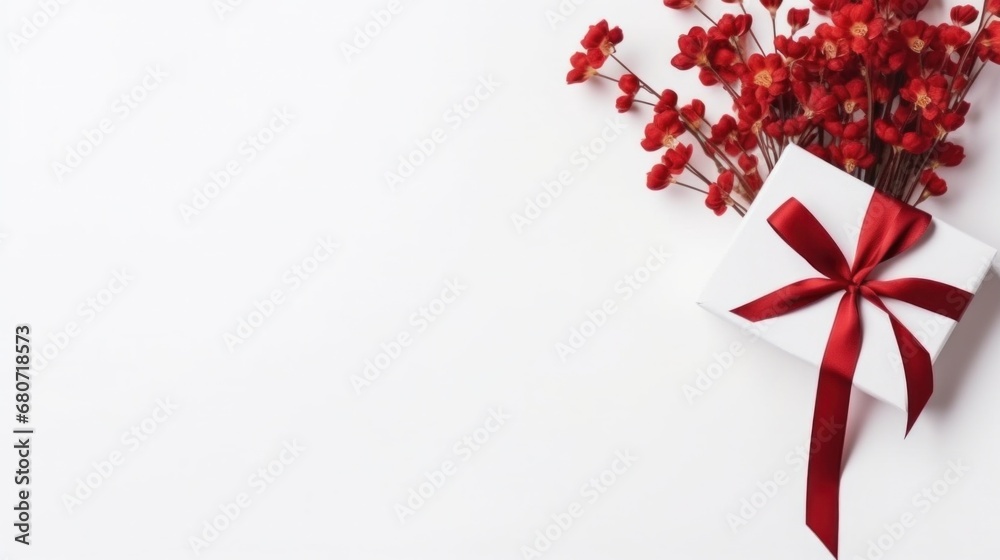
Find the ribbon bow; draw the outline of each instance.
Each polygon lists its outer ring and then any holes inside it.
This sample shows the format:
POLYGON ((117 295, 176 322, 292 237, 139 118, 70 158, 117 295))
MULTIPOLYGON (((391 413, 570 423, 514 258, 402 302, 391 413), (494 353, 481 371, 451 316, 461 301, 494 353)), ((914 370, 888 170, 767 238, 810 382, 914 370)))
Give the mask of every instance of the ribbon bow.
POLYGON ((916 338, 884 305, 882 298, 896 299, 958 321, 973 295, 956 287, 929 279, 905 278, 890 280, 869 280, 868 276, 876 266, 909 249, 924 236, 932 220, 927 213, 875 191, 864 217, 853 265, 849 266, 842 252, 813 214, 795 198, 788 199, 767 220, 777 235, 823 276, 795 282, 730 311, 750 321, 756 322, 796 311, 832 294, 843 292, 821 363, 812 426, 813 441, 827 441, 809 457, 807 475, 806 523, 834 556, 838 554, 840 480, 846 430, 840 429, 820 440, 819 435, 824 426, 846 426, 853 380, 862 344, 862 328, 859 312, 860 300, 866 300, 888 316, 901 356, 907 391, 907 435, 931 396, 933 388, 932 363, 929 354, 916 338))

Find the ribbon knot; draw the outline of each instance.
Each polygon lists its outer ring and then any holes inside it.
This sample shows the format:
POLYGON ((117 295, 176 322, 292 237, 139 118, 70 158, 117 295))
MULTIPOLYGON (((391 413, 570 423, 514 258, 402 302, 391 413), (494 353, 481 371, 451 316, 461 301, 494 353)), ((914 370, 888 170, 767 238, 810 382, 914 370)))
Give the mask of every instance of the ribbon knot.
POLYGON ((862 299, 887 314, 900 353, 907 391, 907 435, 933 392, 933 375, 930 355, 916 337, 886 307, 882 298, 899 300, 958 321, 972 299, 972 294, 954 286, 923 278, 873 280, 868 277, 878 265, 912 248, 927 232, 932 220, 927 213, 875 191, 863 219, 854 262, 850 266, 843 253, 826 230, 809 210, 795 198, 790 198, 771 214, 767 221, 780 238, 822 275, 797 281, 730 311, 754 323, 793 312, 833 294, 843 292, 821 362, 812 427, 813 443, 807 474, 806 523, 834 556, 838 556, 839 510, 839 491, 846 430, 842 428, 829 435, 828 426, 846 427, 853 380, 861 350, 863 334, 859 310, 862 299))

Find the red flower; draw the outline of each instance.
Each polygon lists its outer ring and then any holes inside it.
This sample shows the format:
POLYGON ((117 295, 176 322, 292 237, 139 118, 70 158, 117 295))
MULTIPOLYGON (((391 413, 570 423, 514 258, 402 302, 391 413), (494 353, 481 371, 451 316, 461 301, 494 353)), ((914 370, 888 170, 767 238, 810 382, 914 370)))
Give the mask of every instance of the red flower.
POLYGON ((949 132, 956 130, 964 124, 965 120, 965 116, 957 111, 955 112, 947 112, 943 114, 940 120, 940 125, 944 127, 949 132))
POLYGON ((763 181, 759 174, 757 157, 753 155, 748 155, 744 154, 739 156, 738 163, 744 175, 744 179, 750 188, 755 192, 759 190, 763 184, 763 181))
POLYGON ((712 40, 719 41, 728 41, 734 38, 741 37, 749 31, 752 25, 752 16, 748 15, 740 15, 724 14, 717 22, 717 24, 708 30, 708 35, 712 40))
POLYGON ((647 151, 656 151, 664 147, 669 148, 675 147, 677 143, 677 138, 685 131, 685 127, 681 121, 677 112, 672 110, 667 110, 656 115, 651 123, 645 126, 645 137, 641 142, 642 147, 647 151))
POLYGON ((568 84, 581 83, 589 79, 597 73, 597 67, 593 66, 585 53, 578 52, 571 56, 570 62, 573 68, 568 72, 566 80, 568 84))
POLYGON ((655 164, 647 174, 646 185, 650 190, 662 190, 670 184, 674 182, 675 180, 666 166, 662 164, 655 164))
POLYGON ((830 154, 829 149, 817 143, 814 143, 806 146, 806 150, 815 156, 827 162, 831 161, 830 160, 830 154))
POLYGON ((720 120, 718 124, 711 126, 711 132, 710 141, 715 144, 720 145, 727 141, 729 136, 737 130, 737 122, 731 115, 724 115, 720 120))
POLYGON ((686 70, 698 66, 708 66, 709 62, 709 39, 706 32, 703 28, 695 26, 691 28, 688 34, 682 34, 678 40, 678 44, 680 52, 672 58, 671 63, 673 66, 681 70, 686 70))
POLYGON ((655 165, 647 174, 647 188, 654 190, 660 190, 675 182, 675 176, 683 173, 692 154, 693 150, 691 145, 678 144, 677 146, 668 150, 661 158, 661 162, 655 165))
POLYGON ((858 110, 867 111, 867 88, 865 83, 861 78, 856 78, 843 85, 837 85, 833 86, 832 91, 837 98, 843 109, 846 114, 852 114, 858 110))
POLYGON ((634 95, 630 95, 626 94, 626 95, 619 96, 616 100, 616 108, 620 114, 629 111, 632 107, 635 99, 634 95))
POLYGON ((824 129, 835 138, 846 140, 859 140, 865 136, 867 130, 863 121, 857 121, 844 124, 837 120, 831 120, 824 121, 823 125, 824 129))
POLYGON ((827 119, 832 111, 838 106, 838 101, 836 97, 826 90, 820 85, 811 86, 805 82, 796 82, 793 88, 796 98, 802 106, 803 116, 806 120, 816 122, 821 122, 827 119))
MULTIPOLYGON (((813 47, 809 37, 802 36, 797 40, 781 35, 774 38, 774 43, 777 52, 785 56, 789 65, 799 60, 813 55, 813 47)), ((815 62, 809 60, 810 65, 815 62)))
MULTIPOLYGON (((791 117, 783 121, 782 126, 782 134, 786 137, 793 137, 801 135, 804 131, 809 122, 809 120, 804 116, 799 116, 791 117)), ((833 105, 835 106, 835 101, 833 105)))
POLYGON ((899 31, 910 50, 919 54, 933 41, 936 36, 937 28, 929 26, 926 22, 919 20, 905 20, 900 24, 899 31))
POLYGON ((922 172, 920 179, 926 185, 921 195, 920 200, 923 200, 931 196, 939 196, 945 194, 947 191, 947 183, 934 172, 928 169, 922 172))
POLYGON ((926 7, 928 0, 889 0, 889 5, 891 8, 893 13, 905 20, 906 19, 912 19, 926 7))
POLYGON ((976 54, 982 61, 987 59, 995 63, 1000 62, 1000 22, 996 21, 992 21, 980 35, 976 45, 976 54))
POLYGON ((985 7, 985 11, 993 15, 1000 15, 1000 0, 986 0, 985 7))
POLYGON ((711 127, 711 136, 710 141, 716 145, 722 146, 729 155, 736 156, 754 149, 757 145, 757 139, 755 135, 740 131, 736 120, 731 115, 724 115, 721 119, 719 123, 711 127))
POLYGON ((869 0, 856 4, 846 4, 832 15, 832 19, 837 28, 846 33, 850 41, 851 50, 859 54, 866 52, 871 41, 880 35, 884 27, 884 20, 878 16, 874 4, 869 0))
POLYGON ((681 10, 690 8, 696 4, 697 0, 664 0, 664 5, 669 8, 677 10, 681 10))
POLYGON ((809 15, 809 9, 803 9, 791 8, 787 15, 787 21, 791 29, 792 36, 798 31, 808 25, 809 15))
POLYGON ((971 34, 966 30, 958 26, 946 24, 942 24, 938 27, 937 38, 938 46, 949 55, 967 44, 971 39, 971 34))
POLYGON ((688 34, 681 35, 678 42, 680 52, 671 59, 671 64, 681 70, 687 70, 696 66, 700 68, 699 79, 705 85, 713 85, 721 79, 727 82, 735 81, 736 76, 731 68, 737 57, 728 42, 713 41, 704 29, 696 26, 691 28, 688 34))
POLYGON ((898 128, 890 123, 882 119, 878 119, 873 122, 873 126, 876 134, 880 140, 891 146, 897 151, 901 148, 902 139, 902 135, 898 128))
POLYGON ((638 91, 640 86, 638 78, 633 74, 626 74, 620 77, 618 84, 623 93, 634 96, 638 91))
POLYGON ((728 170, 719 175, 717 181, 709 185, 708 193, 705 203, 707 207, 713 210, 716 215, 720 215, 724 214, 731 200, 730 195, 733 187, 734 177, 733 172, 728 170))
POLYGON ((845 33, 840 29, 825 23, 818 26, 813 41, 816 48, 825 57, 822 61, 828 69, 835 71, 839 71, 843 70, 846 63, 851 52, 851 42, 845 38, 845 33))
POLYGON ((784 121, 775 119, 769 122, 764 126, 763 131, 765 134, 777 140, 782 141, 784 138, 784 121))
POLYGON ((969 81, 968 76, 961 73, 957 73, 954 77, 952 81, 951 88, 952 91, 961 91, 968 85, 969 81))
POLYGON ((935 158, 931 165, 934 169, 940 166, 949 167, 953 167, 959 165, 964 159, 965 155, 962 146, 949 142, 940 142, 935 151, 935 158))
POLYGON ((978 10, 974 7, 970 5, 953 6, 950 11, 951 22, 955 25, 965 26, 971 24, 978 20, 979 16, 978 10))
POLYGON ((676 105, 678 101, 678 96, 672 89, 665 89, 662 93, 658 101, 654 107, 654 113, 660 113, 668 109, 676 109, 676 105))
POLYGON ((740 128, 742 132, 749 132, 756 135, 763 131, 764 127, 772 121, 772 116, 768 107, 763 106, 755 100, 750 100, 745 103, 742 99, 737 108, 740 128))
POLYGON ((875 156, 869 153, 863 143, 855 141, 847 141, 840 145, 830 145, 831 156, 834 162, 845 169, 848 173, 852 173, 858 168, 866 169, 875 163, 875 156))
POLYGON ((677 146, 667 150, 661 159, 661 163, 666 166, 670 173, 674 175, 680 175, 686 168, 693 153, 693 146, 689 144, 677 144, 677 146))
POLYGON ((820 14, 825 14, 839 10, 848 0, 810 0, 813 6, 813 10, 820 14))
POLYGON ((700 128, 703 123, 706 108, 704 103, 698 99, 693 99, 691 103, 682 107, 679 114, 695 128, 700 128))
POLYGON ((931 147, 931 139, 927 137, 914 132, 907 132, 902 135, 901 147, 906 151, 915 154, 920 154, 925 152, 931 147))
POLYGON ((899 128, 903 128, 910 120, 913 115, 916 111, 914 107, 910 104, 900 103, 892 113, 891 118, 893 125, 899 128))
POLYGON ((766 102, 786 92, 789 86, 789 73, 782 56, 775 54, 762 55, 756 53, 751 55, 742 71, 743 86, 745 90, 753 91, 754 96, 761 102, 766 102))
POLYGON ((926 119, 921 122, 922 128, 926 128, 928 136, 936 136, 942 139, 946 134, 954 131, 961 127, 965 121, 965 117, 955 112, 943 112, 936 121, 927 121, 926 119))
POLYGON ((947 96, 947 79, 938 73, 925 80, 918 78, 914 78, 904 87, 900 89, 900 95, 904 100, 908 101, 921 110, 924 117, 932 120, 936 118, 942 109, 947 96))
POLYGON ((666 151, 661 159, 661 163, 654 165, 650 172, 647 173, 647 187, 653 190, 659 190, 667 186, 674 181, 674 177, 684 172, 693 152, 693 145, 677 144, 677 146, 666 151))
POLYGON ((770 13, 773 19, 775 15, 783 0, 760 0, 760 2, 770 13))
MULTIPOLYGON (((872 68, 873 90, 883 83, 882 76, 892 74, 904 68, 907 63, 916 59, 919 65, 919 57, 915 57, 913 52, 909 49, 899 34, 890 32, 874 43, 873 56, 874 67, 872 68)), ((890 94, 888 87, 883 87, 886 100, 890 94)))
POLYGON ((623 32, 618 26, 610 29, 607 20, 602 20, 595 25, 591 25, 585 37, 581 40, 581 44, 587 51, 587 55, 593 65, 599 68, 610 54, 615 53, 615 45, 619 44, 623 39, 623 32))
POLYGON ((710 86, 720 82, 731 83, 737 80, 738 76, 734 66, 738 60, 736 52, 727 46, 720 46, 712 50, 711 54, 709 67, 701 68, 699 75, 699 79, 703 85, 710 86))

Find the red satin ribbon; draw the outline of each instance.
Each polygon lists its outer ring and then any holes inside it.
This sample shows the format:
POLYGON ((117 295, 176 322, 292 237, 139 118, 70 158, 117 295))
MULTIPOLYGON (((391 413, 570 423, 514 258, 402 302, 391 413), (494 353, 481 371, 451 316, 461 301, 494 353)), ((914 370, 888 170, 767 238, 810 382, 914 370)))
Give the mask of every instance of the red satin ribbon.
POLYGON ((931 219, 929 214, 875 191, 863 221, 853 266, 849 266, 842 252, 821 224, 797 199, 789 198, 767 220, 777 234, 823 276, 794 282, 731 311, 753 323, 790 313, 835 293, 843 292, 821 363, 812 427, 814 447, 808 463, 806 509, 806 523, 835 557, 838 553, 839 491, 846 430, 842 428, 820 438, 821 432, 830 433, 826 426, 846 426, 852 386, 863 338, 859 310, 860 301, 864 299, 888 315, 901 356, 906 383, 908 407, 907 435, 933 391, 932 364, 929 354, 916 338, 884 305, 882 298, 896 299, 958 321, 973 295, 959 288, 928 279, 906 278, 891 280, 869 280, 868 276, 876 266, 909 249, 921 239, 928 229, 931 219))

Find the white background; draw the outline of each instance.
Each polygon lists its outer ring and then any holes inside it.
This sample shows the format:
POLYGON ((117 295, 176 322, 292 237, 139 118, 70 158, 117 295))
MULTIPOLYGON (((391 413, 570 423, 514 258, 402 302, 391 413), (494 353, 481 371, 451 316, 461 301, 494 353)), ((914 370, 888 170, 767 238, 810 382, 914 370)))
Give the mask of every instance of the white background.
MULTIPOLYGON (((190 541, 243 492, 252 502, 199 553, 203 558, 514 559, 575 501, 583 512, 540 556, 553 559, 803 560, 829 557, 804 524, 804 472, 788 455, 807 442, 816 372, 701 310, 693 303, 739 220, 734 214, 716 218, 693 192, 647 192, 643 175, 656 158, 637 146, 647 114, 622 116, 624 131, 584 168, 579 154, 616 116, 609 82, 566 87, 567 60, 590 24, 605 16, 626 30, 620 53, 657 87, 674 86, 685 98, 702 94, 694 75, 669 68, 676 37, 698 19, 665 9, 660 2, 564 2, 564 22, 546 17, 559 1, 407 2, 360 52, 347 57, 343 49, 387 2, 247 1, 220 17, 211 0, 70 2, 15 50, 9 40, 41 7, 35 0, 5 2, 0 226, 2 328, 31 323, 36 356, 74 321, 79 330, 33 379, 32 546, 13 543, 13 449, 4 452, 0 557, 51 559, 195 558, 190 541), (518 230, 510 218, 564 170, 573 181, 532 223, 518 230), (402 524, 395 507, 447 460, 457 471, 402 524), (403 331, 412 339, 385 371, 358 394, 351 378, 403 331), (243 170, 189 222, 179 210, 234 158, 243 170), (439 127, 445 138, 402 184, 391 190, 384 176, 439 127), (562 359, 556 348, 608 298, 617 310, 578 350, 562 359), (276 288, 284 302, 231 353, 224 339, 276 288), (328 236, 341 247, 295 290, 282 277, 328 236), (52 168, 104 118, 114 127, 77 168, 61 176, 52 168), (252 162, 239 149, 282 107, 295 117, 252 162), (465 289, 422 333, 410 318, 456 277, 465 289), (789 479, 744 525, 731 528, 731 517, 781 470, 789 479), (662 247, 671 257, 629 298, 615 287, 662 247), (593 504, 583 491, 613 463, 617 451, 637 458, 593 504), (456 454, 455 443, 479 430, 498 407, 510 418, 472 454, 456 454), (167 74, 126 116, 115 100, 140 85, 150 66, 167 74), (457 122, 448 111, 488 79, 500 84, 467 117, 457 122), (133 278, 100 312, 83 311, 122 268, 133 278), (700 397, 686 398, 684 388, 715 363, 722 373, 700 397), (260 493, 249 477, 268 466, 282 473, 260 493), (143 422, 153 432, 135 449, 121 437, 143 422), (305 448, 287 465, 277 464, 285 441, 305 448), (178 406, 161 424, 150 419, 158 401, 178 406), (124 459, 106 479, 95 469, 116 452, 124 459), (88 478, 101 484, 69 508, 66 497, 86 495, 88 478), (736 342, 746 350, 734 360, 724 354, 736 342)), ((905 442, 903 413, 857 395, 844 482, 841 557, 861 556, 901 516, 912 511, 917 524, 894 539, 885 559, 996 558, 1000 461, 1000 379, 996 375, 1000 283, 989 279, 936 365, 938 386, 927 411, 905 442), (926 511, 911 500, 944 475, 951 460, 971 469, 926 511)), ((997 247, 995 161, 1000 115, 987 100, 1000 75, 991 70, 978 87, 963 140, 970 156, 961 170, 947 173, 953 191, 925 206, 936 215, 997 247)), ((13 429, 12 376, 0 383, 3 425, 13 429)))

